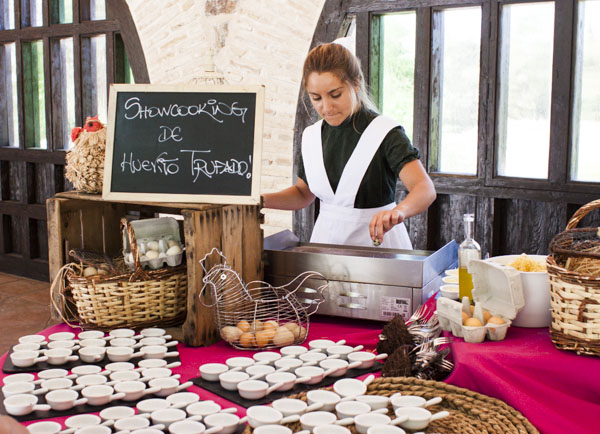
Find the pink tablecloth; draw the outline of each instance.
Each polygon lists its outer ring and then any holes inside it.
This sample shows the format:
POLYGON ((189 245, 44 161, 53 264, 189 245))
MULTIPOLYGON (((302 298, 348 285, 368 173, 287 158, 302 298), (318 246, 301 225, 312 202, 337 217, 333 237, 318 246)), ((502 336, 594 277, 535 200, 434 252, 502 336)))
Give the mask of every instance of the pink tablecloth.
POLYGON ((550 339, 548 329, 533 329, 510 327, 505 341, 476 344, 465 343, 462 339, 458 339, 451 345, 456 368, 446 382, 498 398, 520 411, 544 434, 591 434, 600 432, 600 357, 579 356, 574 353, 556 350, 550 339))
MULTIPOLYGON (((526 329, 511 327, 505 341, 469 344, 458 338, 451 346, 456 367, 446 382, 501 399, 520 411, 544 434, 588 434, 600 432, 600 358, 581 356, 556 350, 550 340, 547 329, 526 329)), ((349 345, 364 345, 367 350, 375 347, 382 323, 326 317, 317 317, 312 320, 307 341, 320 338, 346 339, 349 345)), ((209 362, 221 362, 234 355, 250 355, 254 353, 235 349, 221 341, 209 347, 191 348, 178 344, 182 366, 173 370, 181 375, 181 382, 199 376, 198 369, 201 364, 209 362)), ((201 399, 212 399, 224 407, 232 406, 231 402, 193 385, 189 390, 197 393, 201 399)), ((67 325, 57 325, 39 333, 47 336, 54 332, 71 330, 67 325)), ((245 416, 245 409, 238 406, 238 415, 245 416)), ((5 355, 0 358, 0 366, 4 364, 5 355)), ((66 417, 55 419, 61 423, 66 417)))
MULTIPOLYGON (((373 350, 377 343, 382 324, 375 322, 338 319, 330 317, 324 317, 313 320, 309 328, 309 333, 305 345, 310 340, 324 338, 336 340, 345 339, 348 345, 364 345, 365 349, 373 350)), ((224 340, 208 347, 188 347, 182 344, 177 346, 182 364, 180 367, 172 369, 175 374, 181 374, 181 383, 199 376, 199 365, 210 362, 218 362, 223 363, 228 357, 237 356, 251 356, 255 352, 238 350, 225 343, 224 340)), ((245 415, 246 409, 235 405, 221 397, 196 386, 192 386, 187 390, 197 393, 202 400, 212 399, 223 407, 237 406, 238 410, 237 414, 241 417, 245 415)), ((72 331, 76 333, 81 330, 74 330, 63 323, 49 328, 39 333, 45 336, 61 331, 72 331)), ((0 366, 3 366, 7 353, 0 357, 0 366)), ((62 423, 67 416, 53 419, 62 423)), ((0 371, 0 379, 7 375, 0 371)), ((34 421, 23 423, 27 425, 34 421)))

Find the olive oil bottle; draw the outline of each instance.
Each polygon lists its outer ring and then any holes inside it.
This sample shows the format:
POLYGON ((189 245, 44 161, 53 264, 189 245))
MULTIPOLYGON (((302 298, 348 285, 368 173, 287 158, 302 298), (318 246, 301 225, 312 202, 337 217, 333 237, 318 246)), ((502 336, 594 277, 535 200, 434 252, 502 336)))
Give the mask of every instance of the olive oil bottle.
POLYGON ((473 239, 474 215, 472 214, 464 214, 463 218, 465 239, 460 245, 458 251, 459 275, 459 299, 462 299, 466 295, 472 303, 472 292, 473 286, 472 277, 468 270, 468 263, 473 259, 481 259, 481 249, 478 243, 473 239))

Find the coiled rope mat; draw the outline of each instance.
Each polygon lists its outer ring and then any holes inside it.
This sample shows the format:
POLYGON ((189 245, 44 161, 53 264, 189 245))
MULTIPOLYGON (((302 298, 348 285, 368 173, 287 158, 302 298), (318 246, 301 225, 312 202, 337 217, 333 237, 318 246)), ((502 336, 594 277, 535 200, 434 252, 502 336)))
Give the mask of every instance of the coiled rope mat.
MULTIPOLYGON (((381 377, 375 379, 368 387, 367 394, 387 396, 400 392, 404 395, 414 395, 429 399, 438 396, 444 398, 440 404, 427 407, 433 413, 443 410, 451 412, 449 417, 431 422, 425 431, 427 433, 479 434, 540 433, 537 429, 518 411, 500 400, 465 389, 441 382, 426 380, 422 380, 412 377, 381 377)), ((286 425, 295 432, 302 430, 300 422, 286 425)), ((288 396, 306 401, 306 392, 288 396)), ((242 434, 250 434, 254 431, 248 425, 242 434)), ((353 433, 358 433, 352 425, 347 427, 353 433)), ((393 413, 390 406, 387 414, 393 418, 393 413)))

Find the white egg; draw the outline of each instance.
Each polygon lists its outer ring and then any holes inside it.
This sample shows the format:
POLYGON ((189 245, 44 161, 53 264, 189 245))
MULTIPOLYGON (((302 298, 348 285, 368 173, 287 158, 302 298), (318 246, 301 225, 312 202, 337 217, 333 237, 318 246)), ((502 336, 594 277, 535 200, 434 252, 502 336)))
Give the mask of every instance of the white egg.
POLYGON ((88 276, 90 276, 98 274, 98 270, 94 267, 86 267, 83 272, 83 275, 87 277, 88 276))
POLYGON ((167 241, 168 245, 169 248, 174 246, 178 246, 181 244, 178 241, 174 240, 169 240, 167 241))
POLYGON ((169 256, 176 255, 182 252, 182 250, 180 246, 178 245, 174 245, 168 249, 166 253, 168 257, 169 256))
POLYGON ((146 257, 151 260, 152 259, 158 258, 159 254, 158 251, 154 250, 150 250, 146 253, 146 257))
POLYGON ((146 244, 147 249, 149 250, 158 251, 159 247, 159 243, 156 241, 148 241, 146 244))

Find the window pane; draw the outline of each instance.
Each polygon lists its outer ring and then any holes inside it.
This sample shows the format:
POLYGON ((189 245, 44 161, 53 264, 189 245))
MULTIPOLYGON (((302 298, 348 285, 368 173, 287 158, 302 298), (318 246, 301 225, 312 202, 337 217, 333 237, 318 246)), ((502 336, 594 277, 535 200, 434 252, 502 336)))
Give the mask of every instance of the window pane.
POLYGON ((15 43, 11 43, 0 46, 0 146, 10 146, 19 147, 18 103, 17 96, 16 48, 15 43))
POLYGON ((0 0, 0 13, 1 17, 0 22, 0 30, 7 30, 15 28, 14 15, 14 0, 0 0))
POLYGON ((580 0, 578 7, 578 19, 575 66, 572 141, 571 180, 600 182, 600 171, 598 163, 600 159, 600 148, 597 143, 600 136, 600 38, 600 30, 597 23, 600 19, 600 0, 580 0))
POLYGON ((91 37, 83 37, 81 41, 83 84, 83 119, 89 116, 99 115, 99 119, 106 124, 107 116, 107 84, 106 61, 106 39, 105 34, 91 37))
POLYGON ((93 20, 102 20, 106 19, 105 4, 105 0, 90 0, 90 15, 91 15, 90 19, 93 20))
POLYGON ((21 23, 22 27, 39 27, 43 26, 43 17, 42 0, 21 0, 21 23))
POLYGON ((115 83, 122 83, 133 84, 135 83, 132 70, 128 58, 122 38, 120 34, 116 34, 115 37, 115 83))
POLYGON ((51 24, 58 24, 73 23, 73 0, 51 0, 51 24))
POLYGON ((53 129, 53 140, 55 149, 67 149, 71 146, 70 133, 71 129, 75 126, 75 93, 73 51, 73 38, 63 38, 51 41, 52 85, 53 129))
POLYGON ((431 128, 432 154, 437 155, 437 168, 439 172, 477 175, 478 121, 481 24, 481 8, 476 8, 453 8, 434 13, 432 65, 432 99, 431 128))
POLYGON ((23 64, 24 106, 25 114, 25 147, 47 149, 46 130, 45 107, 44 73, 43 58, 43 42, 38 40, 31 42, 24 42, 22 46, 23 64))
POLYGON ((413 122, 414 78, 416 33, 416 12, 405 12, 396 14, 385 15, 381 17, 381 45, 380 49, 381 63, 381 84, 379 92, 379 100, 382 113, 395 119, 403 125, 409 138, 412 138, 413 122))
POLYGON ((498 131, 497 151, 498 161, 497 171, 499 175, 542 179, 548 177, 548 163, 553 50, 554 2, 503 5, 501 12, 501 22, 499 76, 499 91, 497 127, 498 131))

